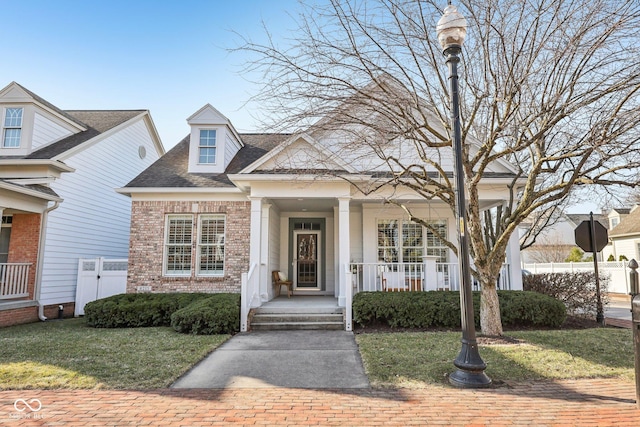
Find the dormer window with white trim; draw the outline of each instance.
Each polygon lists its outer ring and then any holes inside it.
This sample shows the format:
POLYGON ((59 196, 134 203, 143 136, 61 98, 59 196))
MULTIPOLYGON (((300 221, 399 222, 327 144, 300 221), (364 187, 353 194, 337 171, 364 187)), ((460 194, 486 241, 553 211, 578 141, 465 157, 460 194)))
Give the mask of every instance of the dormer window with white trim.
POLYGON ((216 164, 217 145, 216 144, 216 130, 212 129, 200 129, 199 148, 199 164, 216 164))
POLYGON ((2 132, 2 148, 20 148, 23 116, 23 108, 5 108, 4 118, 2 132))
POLYGON ((189 154, 188 173, 222 174, 238 152, 243 146, 240 137, 228 119, 217 110, 209 104, 207 104, 186 120, 191 129, 189 140, 189 154))

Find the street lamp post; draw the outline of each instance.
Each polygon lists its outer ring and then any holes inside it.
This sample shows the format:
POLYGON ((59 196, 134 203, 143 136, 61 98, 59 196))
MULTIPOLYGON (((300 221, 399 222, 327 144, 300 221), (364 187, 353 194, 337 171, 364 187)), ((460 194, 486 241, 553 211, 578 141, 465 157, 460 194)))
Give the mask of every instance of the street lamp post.
POLYGON ((452 385, 463 388, 476 388, 487 387, 491 384, 491 380, 484 372, 486 365, 480 356, 477 346, 472 295, 467 223, 466 202, 462 161, 462 148, 459 109, 459 99, 457 66, 460 60, 459 56, 466 34, 466 20, 457 10, 455 6, 449 5, 444 9, 444 14, 439 21, 436 29, 439 41, 443 49, 449 69, 451 116, 453 131, 453 148, 456 201, 457 213, 456 211, 459 243, 458 249, 459 267, 462 337, 461 341, 462 345, 460 352, 454 361, 457 370, 449 375, 449 380, 452 385))

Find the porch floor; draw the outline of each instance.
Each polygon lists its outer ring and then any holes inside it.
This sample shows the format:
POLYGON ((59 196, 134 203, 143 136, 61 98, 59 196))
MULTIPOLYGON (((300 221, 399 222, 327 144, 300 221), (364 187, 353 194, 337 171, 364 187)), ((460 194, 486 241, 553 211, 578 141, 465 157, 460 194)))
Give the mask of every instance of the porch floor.
POLYGON ((297 296, 295 294, 289 299, 286 295, 282 295, 262 304, 261 308, 266 309, 335 309, 339 308, 337 298, 333 296, 313 296, 301 295, 297 296))

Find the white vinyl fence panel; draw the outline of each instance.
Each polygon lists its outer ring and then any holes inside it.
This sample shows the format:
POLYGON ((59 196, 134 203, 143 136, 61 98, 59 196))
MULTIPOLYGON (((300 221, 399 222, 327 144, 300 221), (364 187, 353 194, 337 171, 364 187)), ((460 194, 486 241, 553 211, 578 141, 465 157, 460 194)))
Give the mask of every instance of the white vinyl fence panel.
POLYGON ((84 306, 91 301, 126 292, 128 261, 127 259, 112 259, 96 258, 94 259, 80 259, 78 266, 78 277, 76 290, 75 309, 75 316, 84 315, 84 306))
MULTIPOLYGON (((599 262, 598 265, 599 274, 609 277, 608 292, 612 293, 629 294, 629 270, 627 266, 627 262, 622 262, 615 261, 611 262, 599 262)), ((533 274, 553 273, 574 272, 594 272, 594 262, 570 262, 568 263, 529 263, 523 264, 523 269, 528 271, 533 274)))

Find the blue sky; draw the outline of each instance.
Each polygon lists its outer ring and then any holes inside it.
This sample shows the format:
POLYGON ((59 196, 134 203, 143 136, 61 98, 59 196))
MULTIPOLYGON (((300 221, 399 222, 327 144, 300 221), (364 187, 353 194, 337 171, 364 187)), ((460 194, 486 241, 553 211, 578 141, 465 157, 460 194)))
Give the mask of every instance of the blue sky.
MULTIPOLYGON (((264 40, 265 34, 262 25, 263 21, 275 39, 281 40, 290 35, 289 29, 295 28, 295 17, 301 8, 296 0, 39 0, 0 0, 0 38, 3 42, 3 60, 0 66, 0 89, 14 80, 61 109, 149 109, 167 151, 188 134, 187 118, 205 104, 210 103, 228 117, 240 132, 260 131, 259 126, 250 113, 258 106, 245 103, 260 90, 245 78, 240 71, 251 57, 227 51, 241 43, 235 32, 255 40, 264 40)), ((594 203, 583 203, 568 209, 573 212, 600 211, 594 203)))
POLYGON ((244 103, 259 90, 243 78, 240 71, 247 59, 240 54, 229 54, 227 49, 238 45, 239 39, 233 31, 257 40, 263 37, 262 20, 276 37, 285 36, 286 29, 294 26, 293 17, 299 8, 297 0, 126 0, 0 0, 1 11, 0 38, 3 42, 3 60, 0 66, 0 89, 14 80, 61 109, 149 109, 166 149, 171 148, 189 132, 185 119, 208 102, 228 117, 240 132, 259 130, 250 113, 252 106, 244 107, 244 103))

